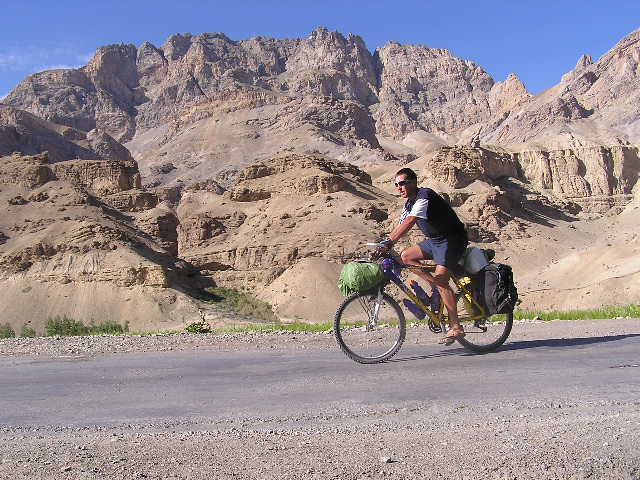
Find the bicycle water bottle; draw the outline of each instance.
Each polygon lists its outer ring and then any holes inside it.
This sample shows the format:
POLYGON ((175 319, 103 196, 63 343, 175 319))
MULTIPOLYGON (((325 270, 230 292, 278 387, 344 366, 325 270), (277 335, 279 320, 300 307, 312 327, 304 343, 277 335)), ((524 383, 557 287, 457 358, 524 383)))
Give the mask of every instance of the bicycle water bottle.
POLYGON ((393 262, 390 258, 386 258, 382 261, 382 265, 383 273, 388 276, 392 273, 393 263, 393 262))
POLYGON ((434 286, 432 292, 431 298, 430 301, 430 305, 431 309, 435 312, 437 312, 440 310, 441 302, 441 295, 438 289, 434 286))
POLYGON ((385 276, 389 278, 393 276, 393 275, 398 276, 400 275, 400 271, 397 267, 397 263, 393 259, 389 258, 385 258, 382 262, 382 269, 385 276))
POLYGON ((424 305, 428 306, 430 302, 430 298, 429 296, 416 281, 412 281, 410 284, 411 287, 414 291, 416 295, 424 304, 424 305))

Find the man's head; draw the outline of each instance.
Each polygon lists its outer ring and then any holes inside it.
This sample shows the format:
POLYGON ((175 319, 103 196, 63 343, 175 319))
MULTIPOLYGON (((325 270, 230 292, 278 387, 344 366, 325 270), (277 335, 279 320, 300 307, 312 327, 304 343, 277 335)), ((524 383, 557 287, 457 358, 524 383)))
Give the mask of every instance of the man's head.
POLYGON ((394 184, 396 188, 400 194, 403 198, 411 198, 415 196, 417 192, 417 175, 412 169, 408 168, 403 168, 396 173, 395 178, 394 184))

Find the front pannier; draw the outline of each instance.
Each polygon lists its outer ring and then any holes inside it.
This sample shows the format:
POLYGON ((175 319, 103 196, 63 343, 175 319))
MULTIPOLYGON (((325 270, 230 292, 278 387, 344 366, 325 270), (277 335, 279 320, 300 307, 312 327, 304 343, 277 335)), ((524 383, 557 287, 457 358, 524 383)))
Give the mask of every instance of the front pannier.
POLYGON ((374 262, 350 262, 344 266, 340 274, 338 285, 340 292, 345 297, 357 292, 364 292, 372 289, 376 287, 384 281, 384 274, 379 264, 374 262))

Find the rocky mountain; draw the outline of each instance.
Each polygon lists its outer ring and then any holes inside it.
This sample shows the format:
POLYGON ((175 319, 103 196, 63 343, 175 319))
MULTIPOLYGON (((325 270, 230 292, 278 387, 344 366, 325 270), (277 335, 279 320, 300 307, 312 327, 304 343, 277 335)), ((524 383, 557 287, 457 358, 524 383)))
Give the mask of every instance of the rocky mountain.
MULTIPOLYGON (((396 137, 417 130, 453 134, 471 126, 488 123, 483 129, 489 135, 506 119, 512 130, 530 129, 532 119, 540 127, 549 122, 584 119, 596 114, 633 137, 638 111, 632 107, 624 107, 626 93, 634 91, 637 85, 638 32, 633 32, 595 63, 587 54, 579 60, 575 69, 564 76, 560 84, 533 98, 514 74, 498 84, 481 68, 472 62, 457 58, 446 50, 390 42, 371 55, 360 37, 351 34, 347 37, 320 27, 307 38, 279 40, 261 37, 240 41, 231 40, 223 34, 174 35, 160 48, 146 42, 137 49, 132 45, 114 45, 100 48, 88 65, 79 69, 41 72, 28 77, 5 99, 5 103, 31 112, 43 118, 87 131, 98 126, 119 140, 127 141, 143 131, 166 123, 189 106, 203 102, 219 93, 248 88, 297 96, 326 96, 342 100, 352 100, 366 107, 375 106, 378 132, 396 137), (524 106, 522 113, 513 111, 516 106, 524 106)), ((520 140, 510 136, 503 140, 520 140)))
POLYGON ((517 79, 508 79, 509 86, 495 85, 490 76, 475 64, 456 58, 445 50, 391 43, 371 55, 361 38, 319 28, 306 39, 278 40, 260 37, 244 41, 232 41, 223 34, 173 35, 159 48, 146 42, 137 49, 132 45, 116 45, 100 48, 88 65, 80 69, 43 72, 29 76, 5 99, 5 103, 51 121, 87 131, 97 127, 129 145, 149 182, 170 183, 179 179, 189 182, 193 176, 211 175, 242 167, 282 151, 317 152, 364 165, 383 162, 390 157, 381 148, 377 136, 400 137, 415 130, 454 134, 516 103, 511 94, 528 95, 517 79), (165 177, 165 169, 174 172, 165 177))
MULTIPOLYGON (((248 288, 274 305, 280 317, 325 321, 339 300, 334 285, 340 262, 351 257, 363 243, 390 231, 400 205, 390 180, 403 164, 416 169, 422 181, 445 195, 466 223, 472 240, 495 248, 522 276, 523 308, 594 306, 613 301, 611 295, 590 295, 609 283, 623 304, 638 300, 619 277, 640 285, 639 273, 623 266, 636 254, 638 238, 631 233, 638 206, 638 86, 639 32, 633 32, 595 63, 588 55, 553 88, 533 96, 515 75, 496 83, 481 67, 441 49, 390 42, 371 54, 360 37, 317 28, 308 38, 282 40, 260 37, 235 42, 222 34, 172 35, 164 45, 113 45, 100 48, 83 68, 42 72, 26 77, 0 105, 0 200, 10 207, 0 219, 0 282, 19 299, 24 288, 40 296, 29 315, 41 319, 54 313, 90 316, 93 306, 111 318, 123 321, 134 311, 127 306, 134 292, 149 323, 177 326, 204 313, 194 293, 205 283, 248 288), (578 292, 561 288, 572 277, 567 265, 596 257, 613 265, 578 292), (553 282, 558 295, 537 295, 553 282), (82 299, 66 285, 77 285, 82 299), (597 232, 618 231, 614 238, 597 232)), ((24 313, 20 301, 4 305, 5 316, 16 324, 24 313)))
POLYGON ((640 117, 638 98, 640 90, 640 31, 635 31, 626 37, 617 45, 594 63, 590 55, 584 55, 579 59, 575 69, 563 76, 559 84, 531 99, 518 111, 513 111, 498 127, 486 133, 486 142, 514 145, 523 142, 536 143, 544 146, 559 145, 567 147, 601 144, 618 144, 639 143, 638 121, 640 117))
POLYGON ((391 42, 375 52, 380 73, 379 103, 375 107, 374 113, 378 134, 399 139, 412 132, 420 130, 435 134, 442 133, 454 135, 476 124, 488 122, 494 115, 499 114, 508 107, 514 107, 529 96, 523 84, 514 76, 510 76, 504 84, 496 83, 483 69, 471 62, 454 57, 449 51, 442 49, 430 49, 424 46, 406 45, 391 42))

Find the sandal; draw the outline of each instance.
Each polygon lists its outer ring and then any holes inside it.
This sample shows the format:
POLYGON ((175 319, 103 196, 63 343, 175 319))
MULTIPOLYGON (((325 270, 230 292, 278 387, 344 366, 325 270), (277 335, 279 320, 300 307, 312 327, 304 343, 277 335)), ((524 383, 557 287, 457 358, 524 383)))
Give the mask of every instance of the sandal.
POLYGON ((453 328, 448 331, 447 335, 439 340, 437 344, 448 346, 454 343, 457 339, 465 336, 465 331, 461 328, 453 328))

